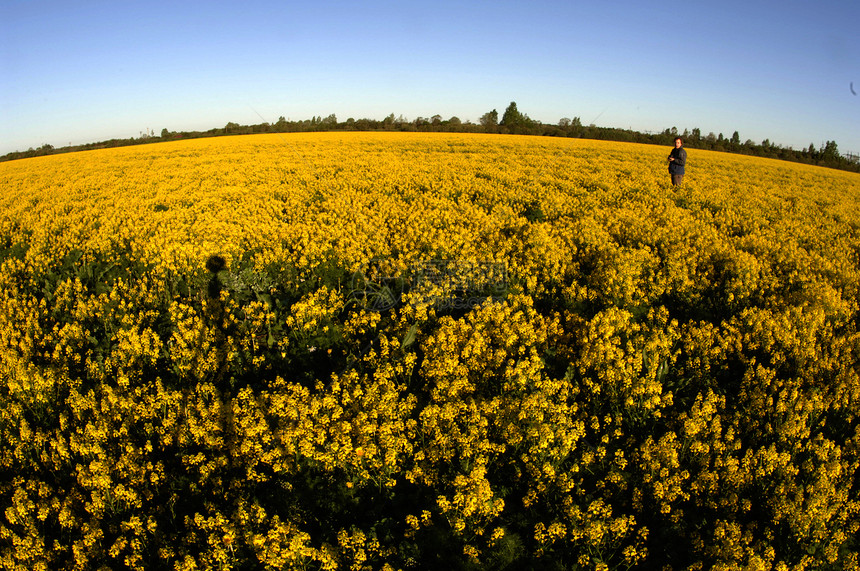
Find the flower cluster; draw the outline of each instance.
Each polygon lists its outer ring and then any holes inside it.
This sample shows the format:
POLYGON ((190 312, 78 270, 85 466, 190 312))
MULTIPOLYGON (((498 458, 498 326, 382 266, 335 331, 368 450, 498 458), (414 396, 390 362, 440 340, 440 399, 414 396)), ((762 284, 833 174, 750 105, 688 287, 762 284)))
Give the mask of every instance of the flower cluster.
POLYGON ((860 306, 860 178, 855 173, 693 150, 684 187, 667 185, 662 149, 623 143, 434 133, 316 133, 215 138, 42 157, 0 164, 0 567, 11 569, 234 569, 609 568, 772 569, 851 568, 860 564, 860 306))

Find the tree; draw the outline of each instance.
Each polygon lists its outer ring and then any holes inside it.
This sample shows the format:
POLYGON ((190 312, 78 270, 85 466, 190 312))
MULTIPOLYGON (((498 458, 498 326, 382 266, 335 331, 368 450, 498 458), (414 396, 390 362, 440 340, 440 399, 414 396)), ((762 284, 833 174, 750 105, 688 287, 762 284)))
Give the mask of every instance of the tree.
POLYGON ((568 136, 578 136, 581 132, 582 125, 581 121, 579 117, 575 117, 572 119, 565 117, 560 119, 558 125, 561 130, 568 136))
POLYGON ((500 125, 505 128, 505 132, 521 134, 528 134, 532 132, 534 127, 538 126, 537 122, 533 121, 526 115, 519 112, 516 103, 512 101, 504 113, 500 125))
POLYGON ((840 157, 838 150, 837 143, 834 141, 827 141, 822 151, 821 156, 821 160, 826 161, 838 161, 840 157))
POLYGON ((509 129, 513 129, 522 125, 523 121, 523 115, 518 111, 516 103, 512 101, 506 109, 501 120, 500 125, 507 127, 509 129))
POLYGON ((730 140, 730 142, 734 145, 739 145, 740 143, 740 139, 738 131, 734 131, 730 140))
POLYGON ((327 129, 334 129, 337 125, 337 121, 336 114, 331 114, 320 121, 320 126, 327 129))
POLYGON ((498 113, 496 109, 493 110, 481 116, 480 123, 484 128, 488 132, 493 132, 497 129, 498 125, 498 113))

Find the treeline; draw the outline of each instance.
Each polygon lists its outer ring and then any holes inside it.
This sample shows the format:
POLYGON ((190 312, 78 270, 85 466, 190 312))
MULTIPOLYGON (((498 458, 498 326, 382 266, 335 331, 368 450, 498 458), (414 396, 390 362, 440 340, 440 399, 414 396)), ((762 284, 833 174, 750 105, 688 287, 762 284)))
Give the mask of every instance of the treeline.
POLYGON ((500 118, 496 108, 482 115, 477 124, 454 116, 444 120, 441 115, 409 119, 391 114, 381 120, 365 118, 338 121, 335 114, 294 121, 281 116, 277 122, 246 125, 229 122, 222 128, 215 128, 205 131, 170 131, 164 128, 159 136, 152 132, 142 132, 139 137, 117 139, 59 148, 46 144, 38 148, 12 152, 0 157, 0 161, 4 161, 59 153, 151 143, 161 141, 230 135, 324 131, 400 131, 488 133, 567 137, 663 145, 671 145, 675 136, 682 136, 685 147, 750 155, 860 172, 860 156, 850 153, 840 154, 836 141, 829 141, 817 148, 812 142, 806 149, 796 149, 775 144, 766 139, 758 144, 749 139, 742 142, 737 130, 729 137, 711 132, 703 136, 699 128, 687 129, 680 133, 676 126, 657 133, 582 124, 580 117, 562 118, 555 124, 542 123, 519 111, 515 102, 511 102, 500 118))

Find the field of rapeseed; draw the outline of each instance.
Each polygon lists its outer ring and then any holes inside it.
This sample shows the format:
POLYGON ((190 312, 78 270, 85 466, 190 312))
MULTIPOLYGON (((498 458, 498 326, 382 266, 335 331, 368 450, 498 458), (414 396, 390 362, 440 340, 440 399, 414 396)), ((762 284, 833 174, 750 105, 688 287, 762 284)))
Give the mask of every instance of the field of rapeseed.
POLYGON ((690 149, 685 185, 669 187, 663 147, 508 136, 338 133, 217 138, 37 158, 0 164, 0 566, 7 569, 524 569, 845 569, 858 566, 860 515, 860 307, 860 175, 690 149))

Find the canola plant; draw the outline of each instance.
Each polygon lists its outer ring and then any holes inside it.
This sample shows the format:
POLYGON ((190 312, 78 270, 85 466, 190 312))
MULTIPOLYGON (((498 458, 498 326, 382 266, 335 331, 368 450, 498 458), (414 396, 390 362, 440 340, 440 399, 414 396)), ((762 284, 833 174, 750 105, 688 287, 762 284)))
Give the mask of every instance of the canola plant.
POLYGON ((851 569, 860 565, 860 423, 860 175, 838 171, 691 149, 684 186, 669 186, 664 149, 631 144, 533 137, 398 133, 331 133, 224 137, 42 157, 0 164, 0 566, 9 569, 631 569, 851 569))

